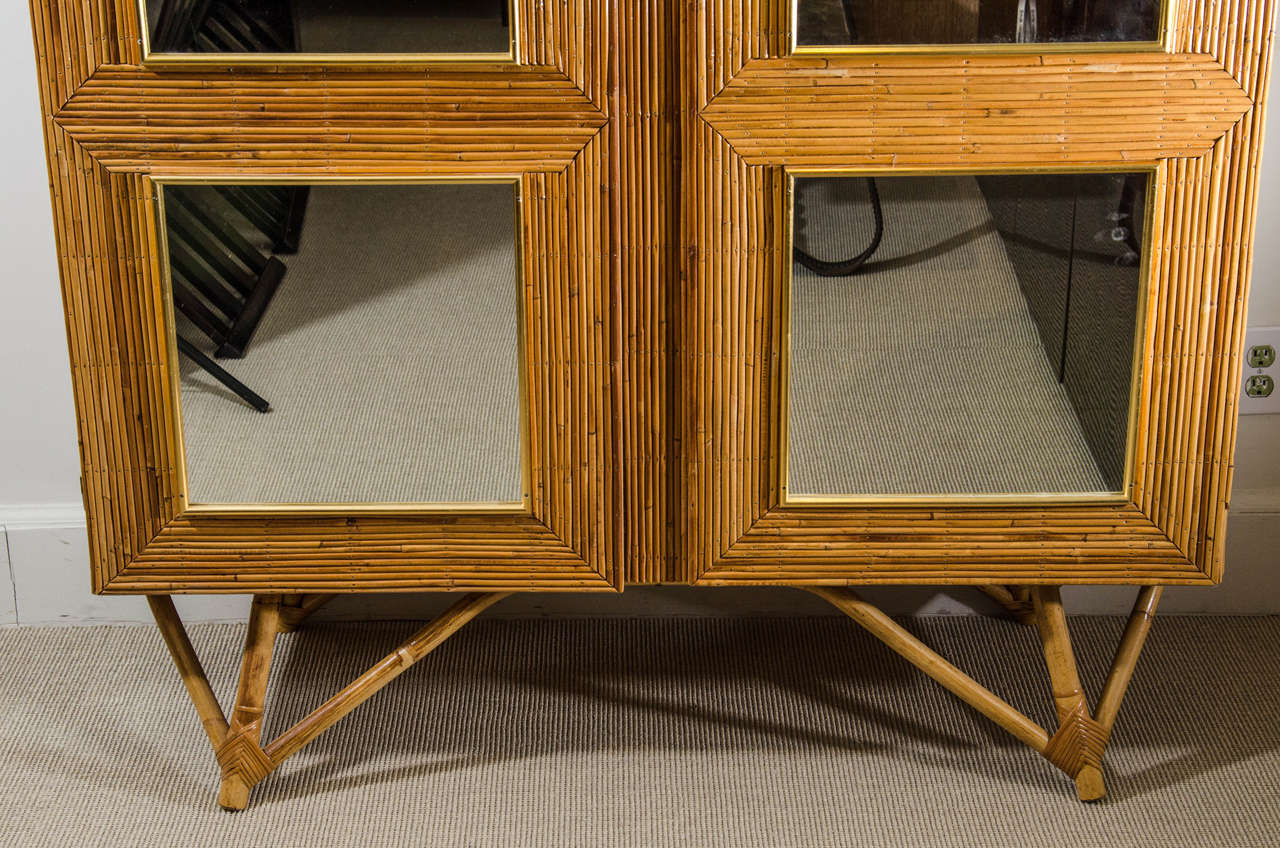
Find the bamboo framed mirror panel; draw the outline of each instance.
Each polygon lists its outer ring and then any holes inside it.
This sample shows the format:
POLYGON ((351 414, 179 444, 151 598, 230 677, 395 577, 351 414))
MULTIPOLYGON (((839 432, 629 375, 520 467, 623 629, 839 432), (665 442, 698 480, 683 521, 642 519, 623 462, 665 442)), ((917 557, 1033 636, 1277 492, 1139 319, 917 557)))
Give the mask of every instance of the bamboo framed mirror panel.
MULTIPOLYGON (((53 0, 32 3, 77 410, 96 592, 203 592, 546 588, 613 590, 620 586, 616 275, 611 264, 610 137, 606 9, 591 0, 560 5, 516 4, 513 55, 493 60, 408 56, 402 61, 330 61, 332 57, 302 56, 289 63, 243 56, 171 66, 143 61, 140 9, 132 0, 88 4, 53 0), (469 307, 493 313, 504 349, 497 357, 506 437, 474 449, 513 470, 494 491, 455 499, 442 492, 381 497, 377 486, 352 497, 297 497, 297 489, 237 498, 234 483, 219 494, 207 472, 190 475, 199 393, 186 384, 176 349, 174 297, 210 266, 192 259, 200 238, 216 232, 239 239, 226 223, 309 194, 307 218, 319 230, 326 206, 377 212, 396 202, 406 229, 401 244, 344 245, 359 228, 336 223, 309 258, 284 256, 284 290, 349 254, 364 254, 368 269, 405 262, 416 244, 445 244, 450 285, 429 295, 444 310, 451 292, 475 287, 460 251, 475 245, 448 230, 466 193, 484 193, 500 266, 498 299, 469 307), (236 216, 210 214, 234 194, 236 216)), ((342 431, 358 411, 351 388, 441 353, 426 346, 430 321, 469 320, 482 313, 457 312, 431 317, 407 311, 408 343, 345 383, 326 382, 349 361, 310 361, 303 373, 324 389, 330 429, 342 431)), ((437 402, 433 419, 389 454, 371 453, 368 463, 393 475, 445 419, 437 402)), ((266 333, 260 350, 280 336, 314 331, 316 292, 298 289, 301 317, 266 333)), ((288 439, 253 454, 245 441, 226 449, 247 470, 287 461, 288 439)), ((380 289, 358 270, 342 307, 403 294, 380 289)), ((466 437, 486 415, 460 416, 453 427, 466 437)), ((306 437, 292 441, 309 463, 321 456, 306 437)), ((214 423, 237 403, 228 394, 206 419, 214 423)), ((400 389, 374 402, 413 408, 400 389)), ((264 321, 286 318, 287 304, 275 299, 264 321)), ((459 406, 482 405, 490 392, 471 393, 459 406)), ((314 405, 311 421, 326 421, 324 405, 314 405)), ((430 376, 442 382, 452 374, 444 367, 430 376)), ((408 309, 392 298, 387 314, 408 309)))
POLYGON ((1255 202, 1255 179, 1272 3, 1178 1, 1162 7, 1158 41, 1131 44, 794 47, 793 6, 774 0, 715 0, 696 4, 685 25, 682 234, 687 285, 679 302, 683 415, 679 572, 696 583, 1198 583, 1219 580, 1234 442, 1238 366, 1255 202), (1097 328, 1064 306, 1047 334, 1017 251, 1062 236, 1078 262, 1068 287, 1113 326, 1110 359, 1097 328), (1071 399, 1070 370, 1092 357, 1127 403, 1090 404, 1071 399), (1018 377, 1004 408, 991 409, 989 378, 1002 378, 1014 354, 994 338, 1016 338, 1038 363, 1018 377), (864 270, 825 280, 800 260, 804 250, 830 261, 853 255, 870 240, 881 251, 864 270), (1052 434, 1021 425, 983 447, 987 424, 1041 418, 1052 405, 1072 426, 1052 434), (1049 481, 1001 458, 1020 449, 1059 476, 1072 452, 1093 476, 1049 481), (1028 202, 1057 203, 1068 191, 1071 214, 1027 215, 1028 202), (1042 401, 1031 397, 1031 372, 1050 373, 1042 401), (1012 232, 1040 218, 1051 227, 1040 235, 1012 232), (980 310, 1003 316, 978 333, 980 310), (928 257, 950 256, 929 281, 928 257), (1020 211, 1002 211, 1000 196, 1024 203, 1020 211), (878 415, 886 421, 879 429, 854 426, 878 415), (1090 261, 1103 275, 1082 285, 1090 261), (971 472, 984 462, 997 468, 984 478, 971 472), (823 487, 820 461, 838 481, 823 487), (965 368, 974 386, 956 388, 965 368), (957 455, 929 454, 930 443, 957 455), (1084 229, 1063 234, 1064 220, 1084 229))

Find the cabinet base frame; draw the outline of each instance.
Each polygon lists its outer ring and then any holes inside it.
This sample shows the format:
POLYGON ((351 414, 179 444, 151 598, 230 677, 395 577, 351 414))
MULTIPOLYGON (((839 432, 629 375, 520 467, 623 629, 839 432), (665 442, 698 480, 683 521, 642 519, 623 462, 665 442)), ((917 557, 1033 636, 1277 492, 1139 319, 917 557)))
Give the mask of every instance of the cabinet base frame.
POLYGON ((261 745, 261 727, 272 652, 277 634, 289 631, 330 597, 255 595, 251 609, 238 689, 230 721, 224 716, 170 596, 147 596, 153 615, 209 737, 223 776, 217 803, 227 810, 242 810, 247 806, 251 789, 287 759, 413 665, 509 592, 467 594, 367 671, 266 746, 261 745))
MULTIPOLYGON (((227 810, 245 809, 251 789, 285 761, 509 592, 467 594, 366 672, 269 744, 261 745, 262 720, 272 652, 277 634, 290 631, 333 596, 329 595, 255 595, 250 612, 238 690, 230 719, 224 715, 169 595, 147 597, 150 607, 211 743, 223 775, 218 803, 227 810)), ((1080 800, 1099 800, 1105 793, 1101 759, 1150 627, 1162 587, 1141 587, 1095 711, 1091 713, 1080 681, 1058 586, 982 587, 1021 620, 1033 622, 1038 628, 1050 677, 1059 726, 1053 734, 960 670, 850 588, 824 587, 809 588, 972 707, 1015 736, 1072 778, 1080 800)))
POLYGON ((1039 630, 1058 716, 1058 728, 1052 735, 1044 728, 960 670, 851 589, 823 587, 810 589, 962 700, 1050 761, 1074 780, 1078 797, 1085 802, 1105 797, 1102 759, 1110 734, 1148 632, 1162 589, 1157 586, 1141 587, 1095 712, 1091 714, 1080 682, 1058 585, 1028 587, 999 587, 990 594, 1021 618, 1022 597, 1029 596, 1032 607, 1031 616, 1039 630))

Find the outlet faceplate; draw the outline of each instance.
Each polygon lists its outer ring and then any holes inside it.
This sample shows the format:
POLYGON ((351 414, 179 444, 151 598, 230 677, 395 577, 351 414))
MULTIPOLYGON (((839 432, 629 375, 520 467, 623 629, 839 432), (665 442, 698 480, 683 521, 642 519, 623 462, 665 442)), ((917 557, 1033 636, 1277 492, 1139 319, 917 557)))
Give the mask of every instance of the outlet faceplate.
POLYGON ((1242 353, 1242 378, 1240 388, 1239 410, 1241 414, 1280 413, 1280 364, 1277 360, 1277 353, 1280 349, 1280 327, 1260 327, 1246 329, 1245 344, 1242 353), (1267 387, 1272 389, 1268 394, 1267 387))

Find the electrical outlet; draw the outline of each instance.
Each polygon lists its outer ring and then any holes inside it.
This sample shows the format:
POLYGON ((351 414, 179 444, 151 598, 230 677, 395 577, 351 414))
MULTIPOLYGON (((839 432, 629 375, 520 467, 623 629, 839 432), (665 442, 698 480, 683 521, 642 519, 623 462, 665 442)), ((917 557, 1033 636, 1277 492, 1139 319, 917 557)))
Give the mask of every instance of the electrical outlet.
POLYGON ((1275 363, 1276 355, 1275 349, 1272 345, 1266 344, 1259 344, 1249 348, 1247 352, 1247 363, 1249 368, 1258 369, 1267 369, 1275 363))
POLYGON ((1246 383, 1246 395, 1251 398, 1258 399, 1270 397, 1275 388, 1275 384, 1273 378, 1264 374, 1250 376, 1246 383))
POLYGON ((1280 367, 1277 363, 1277 352, 1280 348, 1280 327, 1247 328, 1243 354, 1241 394, 1239 407, 1241 414, 1280 413, 1280 390, 1276 387, 1280 378, 1280 367))

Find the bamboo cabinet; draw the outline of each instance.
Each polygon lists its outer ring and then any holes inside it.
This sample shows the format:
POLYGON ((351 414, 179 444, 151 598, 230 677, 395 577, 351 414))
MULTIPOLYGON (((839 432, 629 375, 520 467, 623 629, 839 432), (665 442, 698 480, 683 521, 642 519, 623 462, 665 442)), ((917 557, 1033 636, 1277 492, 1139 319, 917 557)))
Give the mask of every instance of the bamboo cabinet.
POLYGON ((486 8, 367 3, 377 14, 355 15, 342 0, 248 3, 237 0, 31 0, 76 405, 95 592, 146 595, 223 770, 220 804, 238 810, 272 770, 496 601, 515 591, 618 591, 635 584, 791 586, 816 593, 1067 774, 1084 801, 1103 796, 1103 754, 1164 585, 1210 585, 1221 580, 1274 6, 1262 0, 916 1, 891 14, 864 0, 698 0, 690 3, 516 0, 486 8), (458 591, 450 609, 277 740, 260 734, 273 643, 336 593, 458 591), (972 679, 855 592, 868 584, 965 585, 981 589, 1039 631, 1059 723, 1044 728, 972 679), (170 598, 177 593, 253 593, 240 685, 227 711, 215 699, 170 598), (1103 692, 1082 692, 1059 590, 1070 584, 1133 585, 1138 596, 1103 692))

